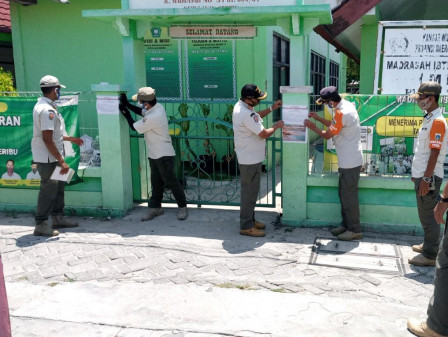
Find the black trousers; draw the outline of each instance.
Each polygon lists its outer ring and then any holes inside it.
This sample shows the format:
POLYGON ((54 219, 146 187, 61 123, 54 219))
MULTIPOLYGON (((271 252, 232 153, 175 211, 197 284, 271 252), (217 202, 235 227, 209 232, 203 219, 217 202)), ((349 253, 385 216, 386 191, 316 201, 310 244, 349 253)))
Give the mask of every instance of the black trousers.
POLYGON ((448 237, 447 224, 445 224, 445 231, 442 243, 439 250, 436 261, 435 279, 434 282, 435 286, 434 289, 434 293, 430 300, 427 311, 428 316, 427 323, 430 328, 440 334, 445 336, 448 335, 448 237))
POLYGON ((174 174, 174 156, 165 156, 157 159, 148 158, 149 160, 151 171, 151 176, 152 194, 148 206, 151 208, 160 208, 162 202, 164 189, 167 188, 171 190, 177 203, 178 207, 186 207, 187 203, 184 191, 181 185, 174 174))
POLYGON ((427 258, 431 259, 435 259, 439 250, 440 240, 440 226, 435 219, 434 213, 434 209, 437 204, 437 199, 443 179, 434 175, 435 189, 430 191, 424 196, 418 196, 418 189, 422 178, 415 178, 414 183, 419 218, 424 231, 423 255, 427 258))
POLYGON ((36 226, 47 220, 49 215, 54 215, 63 214, 65 204, 64 195, 65 181, 51 180, 50 177, 58 163, 54 162, 52 163, 37 163, 37 168, 41 177, 40 186, 40 190, 38 195, 38 199, 35 218, 36 226))
POLYGON ((361 231, 360 216, 358 194, 358 185, 360 176, 361 166, 358 167, 346 169, 339 168, 339 172, 338 193, 341 205, 342 226, 355 233, 360 233, 361 231))
POLYGON ((258 164, 247 165, 239 164, 240 171, 241 187, 240 215, 240 229, 242 230, 249 229, 254 227, 254 220, 255 208, 260 188, 261 175, 262 171, 262 163, 256 163, 258 164))

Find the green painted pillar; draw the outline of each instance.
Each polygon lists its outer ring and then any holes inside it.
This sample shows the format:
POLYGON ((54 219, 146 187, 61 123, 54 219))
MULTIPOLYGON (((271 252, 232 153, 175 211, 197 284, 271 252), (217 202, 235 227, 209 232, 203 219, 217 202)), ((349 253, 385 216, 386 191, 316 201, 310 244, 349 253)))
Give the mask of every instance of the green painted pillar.
MULTIPOLYGON (((301 225, 307 218, 307 180, 309 165, 309 149, 308 142, 300 143, 295 143, 284 142, 283 147, 282 176, 282 195, 283 209, 282 224, 287 225, 301 225)), ((300 87, 279 87, 282 94, 283 105, 305 105, 309 107, 310 92, 312 94, 312 87, 308 86, 300 87)))
POLYGON ((125 119, 121 117, 118 107, 119 101, 118 102, 119 93, 124 90, 118 85, 104 83, 91 85, 92 91, 96 93, 97 103, 98 125, 100 142, 101 164, 101 178, 103 202, 103 208, 110 210, 111 214, 118 216, 125 214, 133 205, 131 170, 130 141, 129 134, 129 127, 125 119))

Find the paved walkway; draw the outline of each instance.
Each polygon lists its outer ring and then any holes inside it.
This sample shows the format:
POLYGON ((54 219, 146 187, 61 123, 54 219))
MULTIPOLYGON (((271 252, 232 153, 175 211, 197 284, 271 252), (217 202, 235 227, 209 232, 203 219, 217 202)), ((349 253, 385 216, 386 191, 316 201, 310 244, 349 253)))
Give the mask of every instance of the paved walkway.
POLYGON ((125 337, 170 336, 183 337, 230 336, 253 337, 314 336, 318 337, 335 336, 412 336, 406 329, 406 319, 411 315, 424 318, 428 302, 433 290, 434 268, 410 267, 406 259, 413 255, 409 245, 421 242, 421 237, 366 232, 363 242, 345 243, 333 239, 326 229, 287 228, 279 226, 277 212, 261 210, 258 218, 267 224, 267 236, 263 238, 244 237, 238 234, 238 210, 234 208, 190 208, 189 218, 182 222, 176 219, 176 209, 168 207, 164 215, 148 222, 139 221, 147 208, 137 207, 123 219, 103 219, 79 218, 80 227, 62 232, 59 237, 48 239, 33 236, 33 217, 28 214, 0 214, 0 250, 3 260, 14 337, 30 336, 125 337))

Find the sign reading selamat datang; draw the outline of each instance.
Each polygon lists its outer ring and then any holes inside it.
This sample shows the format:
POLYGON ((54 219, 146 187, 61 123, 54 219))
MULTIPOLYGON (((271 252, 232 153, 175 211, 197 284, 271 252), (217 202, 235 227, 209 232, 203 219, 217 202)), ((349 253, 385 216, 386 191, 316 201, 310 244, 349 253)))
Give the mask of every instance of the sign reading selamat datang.
MULTIPOLYGON (((144 0, 129 0, 129 9, 153 9, 198 8, 230 7, 250 7, 273 6, 273 0, 150 0, 152 1, 144 0)), ((298 1, 294 0, 275 0, 275 6, 279 6, 296 5, 298 1)))

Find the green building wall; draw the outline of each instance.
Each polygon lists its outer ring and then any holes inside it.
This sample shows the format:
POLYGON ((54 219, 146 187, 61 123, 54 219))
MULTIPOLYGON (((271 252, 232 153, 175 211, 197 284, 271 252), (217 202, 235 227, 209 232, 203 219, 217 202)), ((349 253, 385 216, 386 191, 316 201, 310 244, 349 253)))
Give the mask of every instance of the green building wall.
MULTIPOLYGON (((139 87, 145 85, 144 45, 136 24, 131 21, 129 25, 129 36, 123 36, 115 22, 83 18, 82 11, 96 9, 116 9, 127 6, 127 1, 111 0, 76 0, 67 7, 50 1, 39 1, 38 6, 22 6, 11 2, 11 13, 17 85, 19 91, 38 91, 38 81, 43 75, 52 74, 58 77, 67 87, 66 91, 91 92, 92 85, 106 82, 112 85, 108 90, 107 84, 100 85, 98 90, 113 95, 122 90, 132 93, 139 87)), ((311 30, 320 22, 312 18, 301 18, 300 23, 300 35, 293 35, 290 22, 286 20, 275 27, 258 27, 258 36, 252 40, 236 40, 236 71, 237 93, 245 83, 255 82, 272 96, 272 59, 273 33, 278 34, 290 40, 290 87, 308 86, 310 82, 310 53, 313 51, 340 65, 340 87, 345 88, 345 56, 337 52, 311 30)), ((299 187, 284 190, 283 200, 288 203, 285 225, 330 225, 340 222, 340 208, 337 193, 337 175, 308 176, 308 151, 305 145, 300 149, 287 145, 283 156, 288 157, 283 172, 282 184, 299 187), (301 200, 300 204, 294 205, 295 200, 301 200), (299 174, 300 184, 296 185, 299 174)), ((410 181, 395 178, 363 177, 360 183, 361 220, 368 226, 381 230, 398 231, 418 231, 415 199, 410 181)), ((105 206, 104 183, 101 177, 112 176, 112 168, 104 166, 100 168, 89 168, 84 171, 85 183, 67 187, 67 208, 79 214, 122 215, 129 207, 128 203, 122 202, 120 207, 105 206)), ((377 25, 373 19, 363 27, 361 78, 361 93, 371 93, 373 83, 377 25)), ((0 200, 0 210, 32 211, 35 207, 37 192, 8 189, 2 189, 0 200), (9 200, 22 200, 13 204, 9 200)), ((101 134, 102 141, 110 139, 112 144, 125 140, 129 143, 129 133, 118 115, 105 117, 99 120, 101 132, 107 133, 106 125, 112 125, 109 134, 101 134), (111 141, 118 129, 120 139, 111 141)), ((127 169, 125 149, 121 146, 117 165, 123 168, 117 190, 111 189, 108 193, 132 195, 132 185, 126 190, 127 178, 123 177, 127 169)), ((300 94, 287 97, 288 104, 306 104, 307 98, 300 94)), ((91 102, 84 106, 80 104, 80 114, 91 114, 98 118, 91 102)), ((112 200, 113 205, 121 202, 112 200)))

